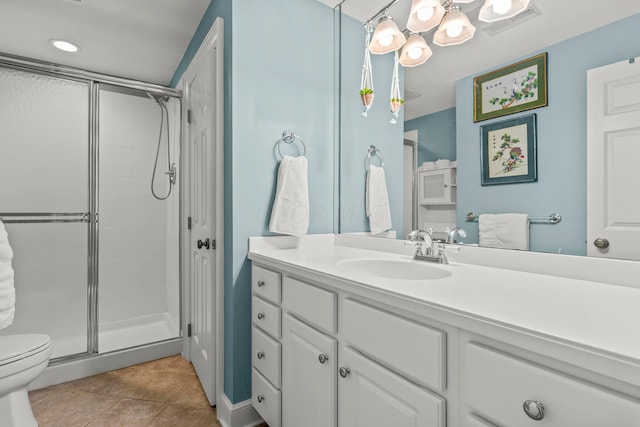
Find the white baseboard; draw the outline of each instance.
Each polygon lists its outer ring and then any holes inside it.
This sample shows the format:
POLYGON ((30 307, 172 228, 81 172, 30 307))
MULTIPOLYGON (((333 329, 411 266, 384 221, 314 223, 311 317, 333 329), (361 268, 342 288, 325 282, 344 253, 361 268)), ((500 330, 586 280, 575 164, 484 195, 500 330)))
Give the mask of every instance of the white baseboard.
POLYGON ((263 422, 263 421, 255 409, 254 409, 250 399, 245 401, 234 404, 231 403, 226 394, 222 394, 222 398, 218 400, 217 409, 218 420, 223 427, 248 427, 255 426, 263 422))

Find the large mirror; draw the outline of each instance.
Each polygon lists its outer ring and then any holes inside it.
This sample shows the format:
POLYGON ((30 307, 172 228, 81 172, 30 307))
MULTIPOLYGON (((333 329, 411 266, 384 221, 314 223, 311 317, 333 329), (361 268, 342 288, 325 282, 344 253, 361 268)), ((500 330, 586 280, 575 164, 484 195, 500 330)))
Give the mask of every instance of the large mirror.
MULTIPOLYGON (((340 173, 340 232, 361 232, 369 230, 364 208, 365 172, 367 161, 384 162, 391 212, 397 237, 401 238, 409 228, 432 226, 437 231, 457 227, 467 231, 466 243, 478 243, 478 222, 467 220, 467 213, 526 213, 531 216, 529 250, 585 256, 592 242, 587 242, 587 70, 640 56, 640 2, 614 0, 606 3, 577 0, 532 0, 525 12, 510 19, 489 24, 478 21, 478 13, 485 0, 467 0, 459 5, 476 28, 473 38, 457 46, 440 47, 433 44, 434 30, 421 33, 434 53, 424 64, 414 67, 400 67, 400 79, 405 102, 397 123, 392 125, 389 101, 394 60, 393 53, 370 56, 375 92, 374 102, 364 118, 358 92, 361 86, 366 33, 364 23, 390 4, 389 0, 344 0, 337 8, 341 19, 336 27, 339 41, 340 173), (548 105, 474 123, 474 78, 541 53, 547 53, 548 105), (531 115, 537 118, 537 181, 485 186, 481 185, 481 126, 531 115), (417 196, 419 172, 410 168, 413 160, 421 169, 430 168, 435 160, 455 161, 456 204, 422 204, 417 196), (371 144, 379 149, 380 158, 367 158, 371 144), (563 217, 557 225, 545 220, 554 213, 563 217), (412 195, 404 190, 412 178, 417 191, 412 195), (415 157, 411 157, 412 145, 415 141, 415 157)), ((401 30, 405 29, 412 0, 399 0, 388 8, 388 14, 401 30)), ((626 258, 640 259, 639 249, 636 256, 626 258)))

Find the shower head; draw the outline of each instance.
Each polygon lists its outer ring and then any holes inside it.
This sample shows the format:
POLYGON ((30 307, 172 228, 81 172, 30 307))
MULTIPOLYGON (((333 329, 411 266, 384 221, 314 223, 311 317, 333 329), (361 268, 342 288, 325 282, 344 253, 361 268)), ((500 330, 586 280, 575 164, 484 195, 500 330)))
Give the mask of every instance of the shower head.
POLYGON ((147 93, 148 97, 154 101, 159 105, 161 105, 165 103, 169 100, 169 97, 167 96, 155 95, 148 92, 147 93))

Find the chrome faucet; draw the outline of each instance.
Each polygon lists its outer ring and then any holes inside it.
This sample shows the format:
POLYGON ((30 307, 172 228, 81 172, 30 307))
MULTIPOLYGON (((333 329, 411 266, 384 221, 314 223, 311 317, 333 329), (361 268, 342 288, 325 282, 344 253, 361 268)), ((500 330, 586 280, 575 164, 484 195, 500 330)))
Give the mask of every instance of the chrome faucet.
POLYGON ((447 239, 446 243, 452 244, 456 243, 456 235, 463 239, 467 237, 466 233, 463 229, 457 228, 450 229, 448 226, 446 229, 447 235, 447 239))
POLYGON ((415 245, 416 249, 414 257, 415 260, 434 262, 444 264, 448 264, 448 260, 445 254, 445 244, 441 242, 435 242, 432 236, 433 231, 431 228, 427 231, 421 230, 414 230, 407 236, 407 240, 415 245))

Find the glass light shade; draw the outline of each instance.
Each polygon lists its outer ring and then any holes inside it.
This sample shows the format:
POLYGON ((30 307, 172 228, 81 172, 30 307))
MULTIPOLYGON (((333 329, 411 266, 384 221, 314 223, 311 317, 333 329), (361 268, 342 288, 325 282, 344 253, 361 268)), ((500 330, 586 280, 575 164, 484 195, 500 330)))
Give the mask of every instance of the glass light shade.
POLYGON ((78 51, 79 50, 78 46, 70 42, 60 39, 51 39, 50 38, 49 43, 56 48, 63 51, 73 53, 78 51))
POLYGON ((439 24, 445 13, 445 9, 441 4, 439 0, 413 0, 410 11, 410 14, 407 23, 407 28, 414 32, 425 32, 430 30, 439 24))
POLYGON ((433 43, 440 46, 449 46, 462 44, 473 37, 476 29, 470 22, 466 15, 462 11, 454 9, 448 12, 443 19, 438 29, 434 34, 433 43))
POLYGON ((484 22, 493 22, 510 18, 526 10, 531 0, 510 0, 511 6, 507 9, 508 4, 506 4, 505 0, 485 0, 485 2, 480 9, 478 19, 484 22))
POLYGON ((374 54, 385 54, 400 49, 405 44, 406 39, 403 33, 399 30, 397 26, 389 16, 381 17, 372 37, 371 43, 369 45, 370 52, 374 54))
POLYGON ((418 34, 412 34, 404 45, 400 54, 399 63, 404 67, 414 67, 422 64, 428 60, 432 56, 432 51, 422 36, 418 34))

